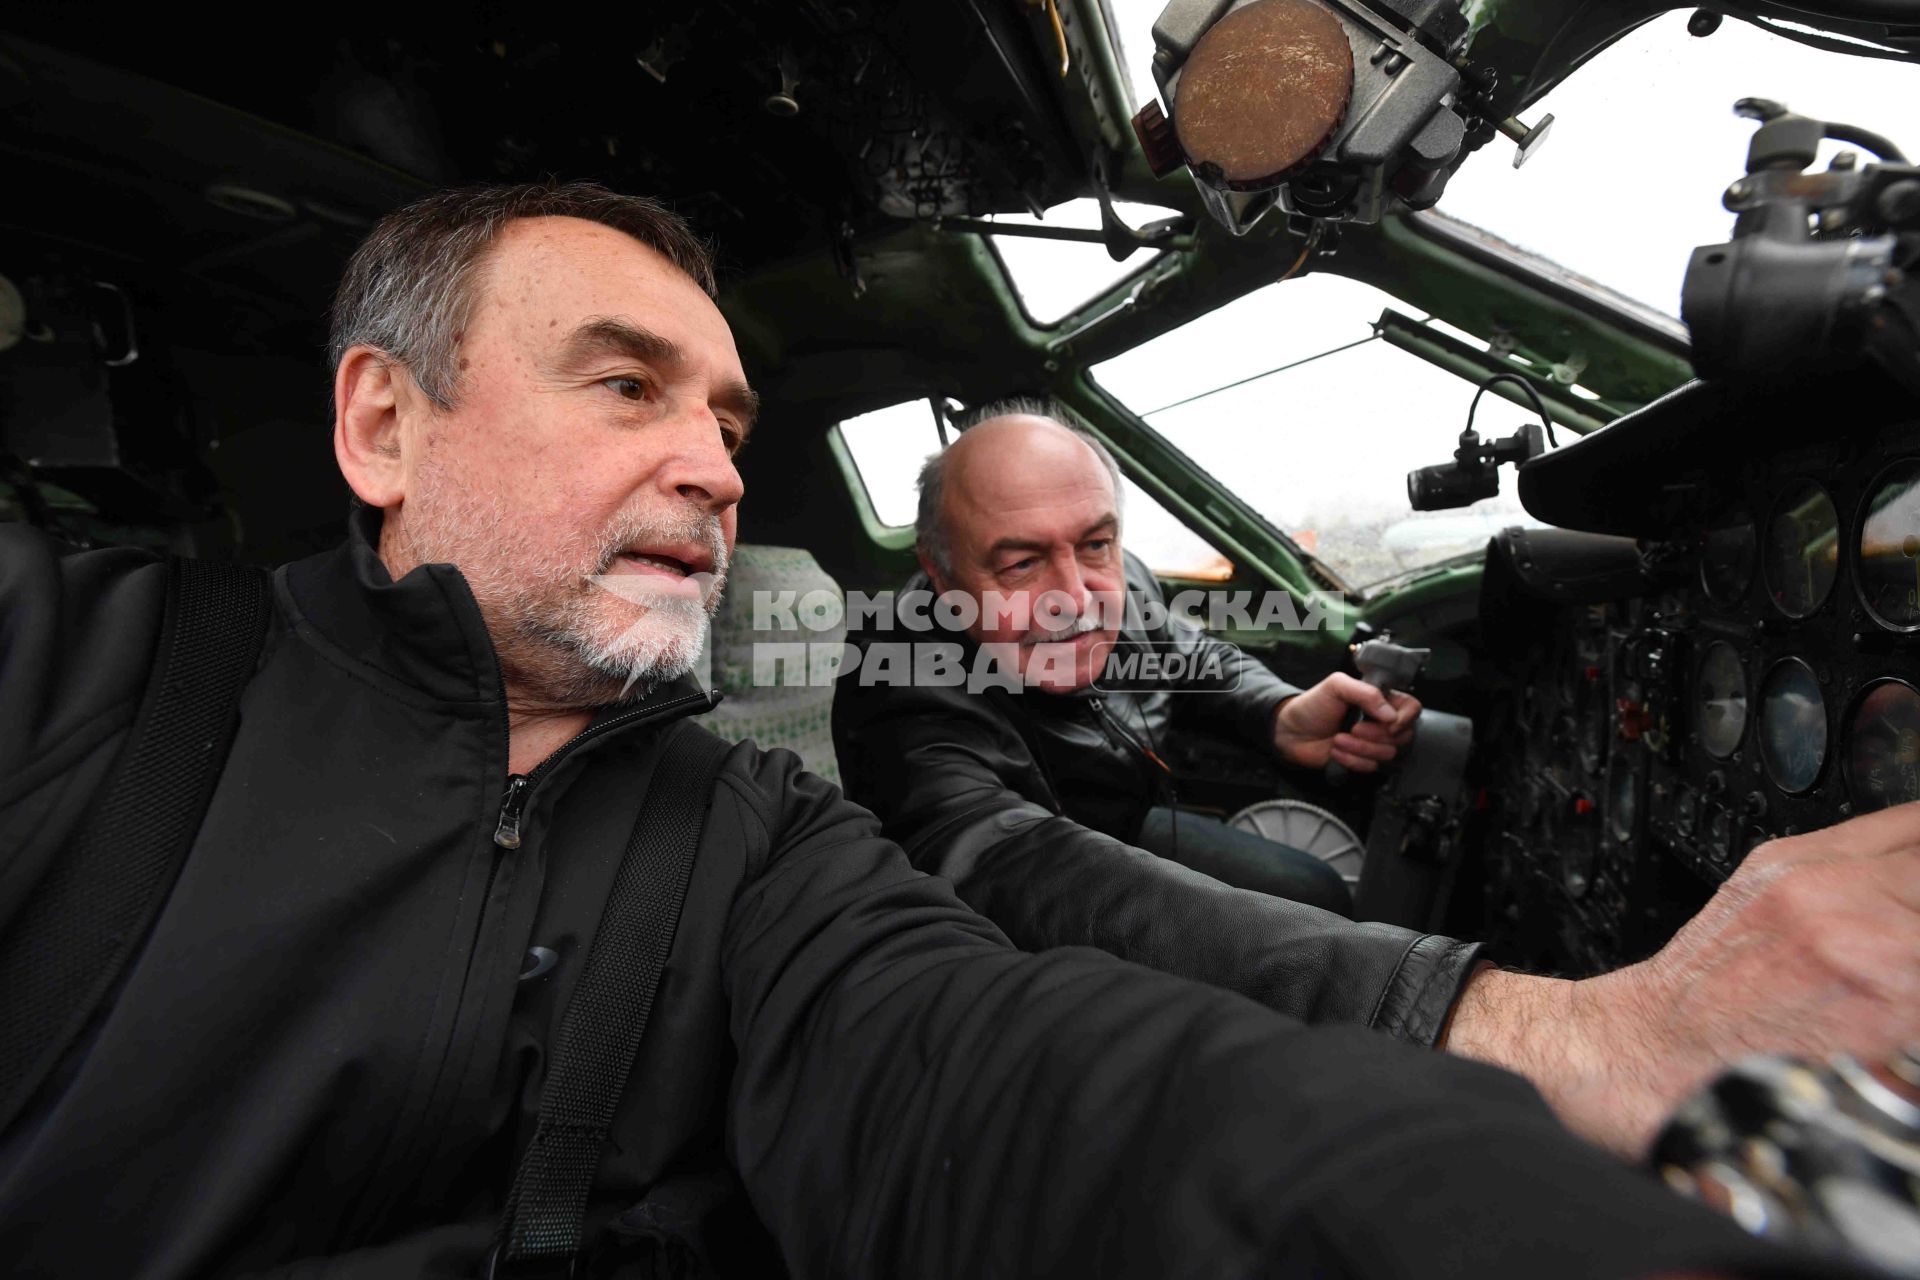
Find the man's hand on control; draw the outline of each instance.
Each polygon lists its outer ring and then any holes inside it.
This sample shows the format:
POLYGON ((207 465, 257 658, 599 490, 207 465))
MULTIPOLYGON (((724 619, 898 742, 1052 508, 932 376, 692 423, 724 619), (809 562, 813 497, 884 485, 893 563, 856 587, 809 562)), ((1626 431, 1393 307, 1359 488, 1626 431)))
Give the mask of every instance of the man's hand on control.
POLYGON ((1878 1059, 1920 1036, 1920 801, 1853 819, 1828 829, 1773 841, 1756 849, 1699 913, 1656 956, 1611 974, 1576 982, 1489 971, 1467 984, 1446 1035, 1448 1050, 1505 1065, 1532 1080, 1571 1128, 1620 1154, 1637 1160, 1670 1110, 1726 1064, 1757 1051, 1818 1056, 1839 1051, 1878 1059))
POLYGON ((1401 692, 1385 693, 1352 676, 1336 672, 1306 691, 1282 701, 1275 713, 1273 733, 1274 748, 1288 761, 1306 768, 1322 769, 1331 761, 1357 773, 1372 773, 1411 741, 1421 705, 1413 696, 1401 692), (1350 706, 1360 708, 1364 717, 1349 730, 1345 726, 1350 706))

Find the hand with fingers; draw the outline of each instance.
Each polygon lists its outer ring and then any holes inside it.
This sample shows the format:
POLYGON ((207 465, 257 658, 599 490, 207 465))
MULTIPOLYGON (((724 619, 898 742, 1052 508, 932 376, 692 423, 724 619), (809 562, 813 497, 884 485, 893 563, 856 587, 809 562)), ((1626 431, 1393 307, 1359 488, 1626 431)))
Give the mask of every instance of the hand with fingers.
POLYGON ((1456 1007, 1446 1048, 1507 1065, 1533 1080, 1571 1128, 1625 1155, 1638 1158, 1671 1108, 1726 1065, 1749 1054, 1764 1052, 1816 1057, 1839 1052, 1877 1061, 1920 1037, 1920 801, 1849 820, 1833 827, 1773 841, 1754 850, 1704 908, 1653 957, 1612 973, 1576 982, 1491 971, 1472 979, 1456 1007))
POLYGON ((1421 703, 1404 692, 1384 692, 1352 676, 1338 672, 1280 704, 1274 716, 1273 740, 1276 750, 1289 762, 1311 769, 1325 768, 1331 761, 1357 773, 1371 773, 1395 757, 1399 749, 1411 742, 1421 703), (1347 728, 1351 709, 1362 712, 1358 722, 1347 728))

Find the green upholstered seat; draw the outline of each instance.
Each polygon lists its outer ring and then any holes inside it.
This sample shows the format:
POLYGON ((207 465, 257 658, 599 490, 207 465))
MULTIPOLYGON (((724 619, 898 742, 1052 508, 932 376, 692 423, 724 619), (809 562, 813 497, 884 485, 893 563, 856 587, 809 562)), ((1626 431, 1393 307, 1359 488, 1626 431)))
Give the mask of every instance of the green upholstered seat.
POLYGON ((840 780, 831 732, 832 678, 846 634, 843 591, 805 549, 743 543, 735 548, 725 597, 712 623, 709 674, 713 684, 726 698, 702 723, 729 740, 751 740, 763 748, 784 747, 797 753, 811 771, 837 784, 840 780))

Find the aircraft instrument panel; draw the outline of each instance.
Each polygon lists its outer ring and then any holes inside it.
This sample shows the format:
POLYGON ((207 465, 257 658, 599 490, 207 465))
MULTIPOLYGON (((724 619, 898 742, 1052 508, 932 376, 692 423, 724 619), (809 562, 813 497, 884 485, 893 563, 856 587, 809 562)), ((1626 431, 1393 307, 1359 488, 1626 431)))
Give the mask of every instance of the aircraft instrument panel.
MULTIPOLYGON (((1558 549, 1521 539, 1508 554, 1530 571, 1534 597, 1574 597, 1558 607, 1534 601, 1520 614, 1493 609, 1484 625, 1533 632, 1511 638, 1483 732, 1486 926, 1500 954, 1567 973, 1593 972, 1652 953, 1759 844, 1920 797, 1920 420, 1861 432, 1806 430, 1780 448, 1759 431, 1755 449, 1696 449, 1621 495, 1659 512, 1654 536, 1557 532, 1558 549), (1554 559, 1581 565, 1584 577, 1552 569, 1554 559)), ((1723 426, 1709 438, 1736 440, 1723 426)))

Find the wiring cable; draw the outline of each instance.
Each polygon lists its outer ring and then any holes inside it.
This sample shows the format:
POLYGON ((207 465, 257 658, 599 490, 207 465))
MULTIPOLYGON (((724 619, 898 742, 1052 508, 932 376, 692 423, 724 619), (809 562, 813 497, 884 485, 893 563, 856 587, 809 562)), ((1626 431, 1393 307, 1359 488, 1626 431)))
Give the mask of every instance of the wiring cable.
POLYGON ((1480 384, 1470 405, 1467 428, 1472 431, 1475 414, 1481 397, 1496 384, 1506 382, 1519 386, 1528 397, 1542 420, 1548 441, 1553 447, 1558 448, 1551 417, 1539 392, 1528 379, 1514 373, 1500 372, 1492 375, 1480 384))

